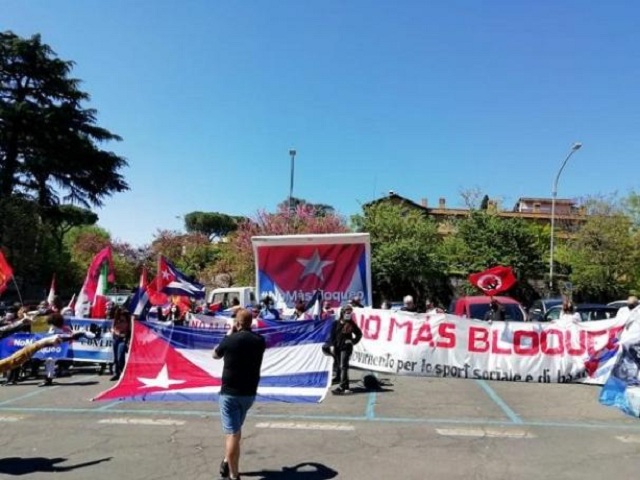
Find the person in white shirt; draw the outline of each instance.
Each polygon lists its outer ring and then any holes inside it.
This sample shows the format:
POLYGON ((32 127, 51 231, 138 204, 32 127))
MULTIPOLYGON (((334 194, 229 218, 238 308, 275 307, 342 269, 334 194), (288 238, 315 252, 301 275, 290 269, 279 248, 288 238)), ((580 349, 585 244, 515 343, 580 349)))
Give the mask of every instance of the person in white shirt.
POLYGON ((433 301, 429 299, 427 299, 425 303, 426 310, 425 311, 427 315, 433 315, 440 314, 444 313, 444 310, 440 308, 436 307, 433 301))
POLYGON ((567 325, 573 323, 581 323, 582 319, 579 313, 575 312, 574 304, 570 301, 566 300, 563 303, 561 310, 561 313, 557 321, 559 323, 567 325))
POLYGON ((622 320, 626 321, 629 317, 632 311, 639 305, 639 301, 637 296, 632 295, 627 298, 627 306, 620 308, 617 313, 616 318, 622 320))
MULTIPOLYGON (((54 311, 50 316, 47 321, 50 326, 48 332, 50 334, 58 334, 69 335, 73 333, 69 327, 64 325, 64 318, 58 311, 54 311)), ((45 380, 38 386, 44 387, 53 385, 53 380, 56 375, 56 359, 52 357, 48 357, 45 361, 45 380)))

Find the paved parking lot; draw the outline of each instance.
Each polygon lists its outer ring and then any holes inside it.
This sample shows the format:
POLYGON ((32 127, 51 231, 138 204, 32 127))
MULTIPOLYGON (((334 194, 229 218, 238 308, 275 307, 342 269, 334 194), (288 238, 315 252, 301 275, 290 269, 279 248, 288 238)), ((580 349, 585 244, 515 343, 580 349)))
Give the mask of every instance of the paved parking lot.
MULTIPOLYGON (((599 387, 576 385, 532 384, 396 377, 380 377, 389 383, 384 392, 364 392, 342 397, 330 396, 320 405, 256 404, 245 426, 241 469, 244 478, 257 480, 392 479, 532 479, 549 478, 602 480, 613 474, 618 478, 635 478, 640 464, 640 421, 598 404, 599 387)), ((107 377, 87 372, 61 379, 55 387, 38 389, 36 381, 0 388, 1 445, 0 478, 113 479, 141 480, 180 479, 214 479, 223 449, 216 404, 199 403, 93 403, 89 399, 112 384, 107 377)))

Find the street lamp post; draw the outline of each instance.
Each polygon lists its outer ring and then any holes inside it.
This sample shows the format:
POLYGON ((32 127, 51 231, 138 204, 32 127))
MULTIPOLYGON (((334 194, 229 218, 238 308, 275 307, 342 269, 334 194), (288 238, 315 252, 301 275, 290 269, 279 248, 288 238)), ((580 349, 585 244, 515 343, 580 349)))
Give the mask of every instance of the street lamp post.
POLYGON ((581 143, 577 142, 572 145, 571 150, 563 162, 556 176, 553 184, 552 195, 551 218, 550 252, 549 279, 549 295, 551 296, 553 289, 554 259, 554 242, 555 220, 555 209, 558 184, 559 178, 568 161, 573 154, 582 147, 581 143))
POLYGON ((290 182, 289 199, 288 204, 289 214, 291 214, 292 208, 292 201, 293 197, 292 197, 294 181, 294 161, 296 153, 296 149, 290 149, 289 154, 291 158, 290 177, 290 182))

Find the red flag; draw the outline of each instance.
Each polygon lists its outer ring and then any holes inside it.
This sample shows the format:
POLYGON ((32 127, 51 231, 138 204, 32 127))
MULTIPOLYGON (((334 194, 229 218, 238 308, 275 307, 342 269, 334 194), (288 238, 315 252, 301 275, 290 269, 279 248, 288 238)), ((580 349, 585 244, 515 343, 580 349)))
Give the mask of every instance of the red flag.
POLYGON ((148 280, 147 278, 148 274, 147 270, 145 266, 143 266, 142 269, 140 278, 139 283, 139 288, 142 290, 146 290, 148 286, 148 280))
POLYGON ((516 279, 511 268, 512 267, 497 266, 478 273, 470 274, 468 278, 469 282, 483 291, 486 295, 493 296, 507 291, 516 283, 516 279))
POLYGON ((13 273, 12 269, 8 263, 1 250, 0 253, 0 295, 6 289, 8 284, 13 277, 13 273))
POLYGON ((191 303, 189 297, 185 296, 173 295, 171 297, 171 302, 176 305, 177 305, 181 313, 184 313, 190 311, 191 307, 191 303))
POLYGON ((107 274, 107 283, 114 283, 115 279, 111 248, 109 245, 99 252, 93 259, 91 264, 88 269, 84 284, 78 297, 77 302, 76 315, 83 317, 89 316, 91 306, 94 300, 101 272, 102 265, 106 263, 108 269, 107 274))
POLYGON ((108 267, 107 263, 103 263, 101 269, 99 278, 92 306, 91 313, 91 318, 99 318, 101 319, 106 318, 108 300, 106 295, 108 290, 108 267))

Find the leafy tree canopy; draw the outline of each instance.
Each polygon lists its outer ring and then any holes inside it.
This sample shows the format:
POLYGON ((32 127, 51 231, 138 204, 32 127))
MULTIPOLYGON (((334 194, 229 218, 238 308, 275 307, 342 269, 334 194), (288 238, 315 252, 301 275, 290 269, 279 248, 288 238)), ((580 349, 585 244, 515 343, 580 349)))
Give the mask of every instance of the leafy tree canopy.
POLYGON ((97 111, 82 107, 89 99, 89 94, 79 89, 80 81, 70 76, 74 62, 60 60, 49 46, 43 43, 38 34, 26 39, 9 32, 2 32, 0 36, 0 196, 5 198, 15 193, 21 193, 37 200, 40 206, 56 205, 62 200, 86 206, 101 206, 105 198, 115 193, 127 190, 128 186, 120 172, 127 164, 123 158, 109 151, 101 149, 99 145, 109 141, 120 140, 118 136, 97 125, 97 111))
MULTIPOLYGON (((292 211, 295 211, 301 207, 303 207, 309 211, 313 211, 314 215, 318 216, 335 215, 335 208, 327 204, 317 203, 312 203, 307 201, 307 200, 295 197, 291 197, 291 207, 292 211)), ((287 211, 289 208, 289 199, 287 198, 277 206, 278 211, 287 211)))
POLYGON ((390 300, 397 300, 408 294, 412 294, 421 300, 427 297, 443 299, 448 298, 448 294, 444 274, 445 265, 439 260, 438 247, 441 241, 438 235, 436 224, 416 210, 388 203, 379 203, 368 206, 362 215, 352 216, 352 224, 357 231, 368 232, 371 238, 372 258, 372 279, 377 291, 377 296, 390 300))
POLYGON ((240 221, 244 220, 244 217, 238 217, 216 212, 206 212, 194 211, 184 216, 186 232, 193 233, 199 233, 205 235, 211 240, 217 238, 221 239, 227 236, 232 232, 236 230, 240 221))

